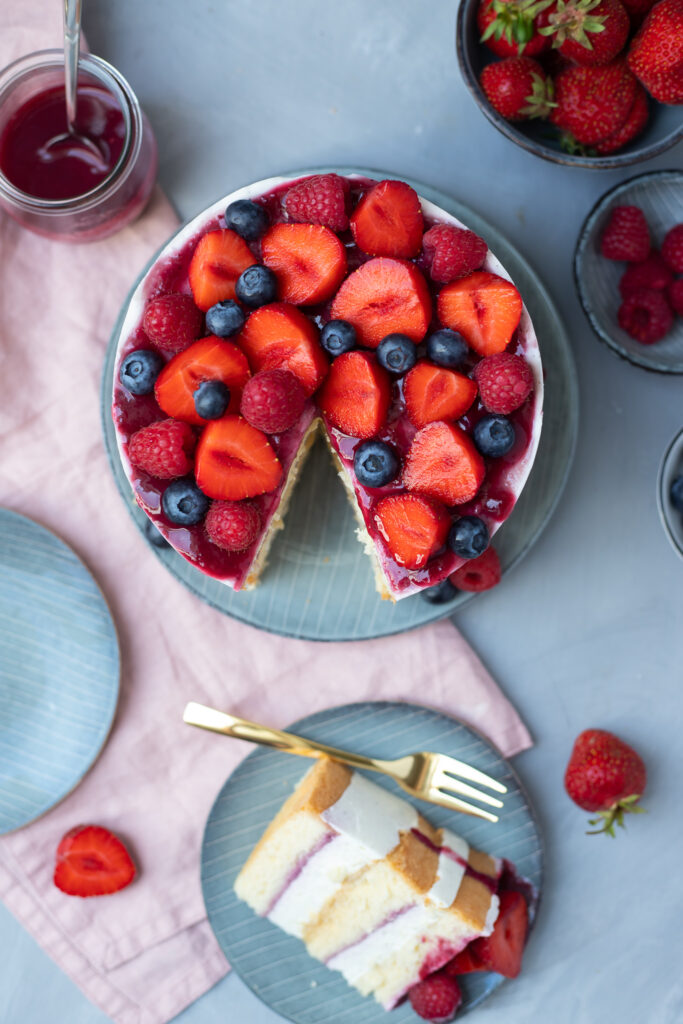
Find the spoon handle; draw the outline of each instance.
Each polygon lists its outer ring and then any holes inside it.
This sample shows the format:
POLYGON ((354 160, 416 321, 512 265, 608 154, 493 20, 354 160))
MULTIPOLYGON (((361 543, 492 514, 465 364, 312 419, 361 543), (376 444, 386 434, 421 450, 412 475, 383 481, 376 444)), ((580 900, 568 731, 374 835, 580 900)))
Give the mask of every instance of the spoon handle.
POLYGON ((64 44, 65 66, 65 86, 67 125, 69 133, 74 133, 76 116, 78 63, 79 57, 82 0, 64 0, 64 44))

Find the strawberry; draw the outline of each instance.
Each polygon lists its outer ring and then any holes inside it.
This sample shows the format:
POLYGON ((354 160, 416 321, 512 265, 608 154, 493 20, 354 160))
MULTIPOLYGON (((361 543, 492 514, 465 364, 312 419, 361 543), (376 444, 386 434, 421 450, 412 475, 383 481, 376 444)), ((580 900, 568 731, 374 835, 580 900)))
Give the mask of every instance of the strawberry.
POLYGON ((631 43, 627 59, 630 68, 654 98, 660 102, 670 104, 683 104, 683 0, 660 0, 652 8, 631 43))
POLYGON ((81 825, 67 832, 59 843, 56 854, 56 864, 53 879, 55 886, 66 894, 85 898, 110 894, 121 890, 132 882, 136 873, 135 865, 121 840, 105 828, 93 825, 81 825))
POLYGON ((217 302, 235 299, 235 283, 244 270, 257 262, 246 242, 234 231, 226 229, 209 232, 201 237, 194 251, 188 270, 189 281, 195 303, 201 311, 206 311, 217 302))
POLYGON ((480 40, 496 55, 503 58, 523 54, 530 57, 534 56, 549 48, 550 40, 539 34, 536 20, 540 11, 549 6, 552 0, 480 0, 477 10, 477 24, 480 34, 480 40))
POLYGON ((432 315, 431 298, 424 278, 413 264, 390 258, 374 258, 365 263, 347 277, 339 289, 331 307, 331 318, 349 321, 355 329, 359 344, 369 348, 376 348, 385 336, 392 333, 404 333, 417 344, 425 337, 432 315))
POLYGON ((658 0, 621 0, 629 16, 631 22, 632 28, 639 27, 642 23, 645 17, 658 0))
POLYGON ((242 552, 249 548, 258 536, 261 526, 261 518, 259 510, 253 503, 246 501, 213 501, 205 518, 205 529, 210 540, 221 549, 233 552, 242 552))
POLYGON ((435 1024, 443 1024, 453 1019, 462 1000, 461 992, 456 980, 442 972, 438 972, 427 977, 411 988, 408 995, 412 1008, 418 1016, 435 1024))
POLYGON ((391 382, 388 374, 377 362, 374 356, 369 353, 356 350, 344 353, 334 360, 328 376, 317 398, 319 406, 332 425, 345 434, 364 439, 374 436, 386 422, 391 396, 391 382))
POLYGON ((259 372, 248 381, 243 390, 240 407, 241 414, 253 426, 266 433, 274 434, 283 432, 292 427, 302 414, 306 400, 306 394, 299 380, 290 370, 274 369, 259 372))
POLYGON ((173 419, 168 419, 155 422, 136 431, 130 438, 128 453, 131 463, 157 479, 174 479, 184 476, 192 469, 196 440, 195 434, 189 424, 173 419))
POLYGON ((348 217, 346 211, 348 184, 347 180, 334 173, 309 176, 290 188, 285 195, 283 205, 289 217, 292 221, 325 226, 333 231, 345 231, 348 227, 348 217))
POLYGON ((470 501, 476 494, 485 476, 485 466, 471 439, 459 428, 443 422, 435 422, 427 425, 416 433, 405 460, 403 476, 404 485, 410 491, 426 495, 452 506, 470 501))
POLYGON ((374 508, 374 521, 385 542, 391 557, 399 564, 410 570, 422 568, 432 556, 444 546, 451 523, 449 515, 443 507, 423 496, 403 493, 391 495, 381 499, 374 508))
POLYGON ((619 283, 619 291, 623 297, 640 288, 647 288, 664 291, 673 279, 673 275, 659 251, 653 249, 645 260, 629 265, 623 275, 619 283))
POLYGON ((667 289, 667 297, 672 308, 678 316, 683 317, 683 278, 671 282, 667 289))
POLYGON ((600 248, 601 254, 608 259, 634 263, 644 261, 650 253, 650 237, 648 225, 642 210, 635 206, 614 206, 611 211, 609 219, 601 237, 600 248))
POLYGON ((170 352, 180 352, 200 336, 202 325, 202 314, 195 304, 191 296, 177 293, 173 293, 160 296, 152 300, 146 308, 142 323, 143 329, 150 340, 157 348, 170 352))
POLYGON ((574 66, 561 71, 555 79, 555 106, 549 119, 559 127, 570 133, 580 144, 591 145, 604 140, 621 129, 627 120, 636 98, 636 80, 623 59, 608 64, 595 67, 574 66))
POLYGON ((539 33, 543 36, 552 37, 554 47, 559 49, 564 56, 578 64, 584 66, 608 64, 623 50, 630 28, 630 21, 626 10, 620 0, 556 0, 553 6, 543 11, 539 18, 539 33))
POLYGON ((238 412, 241 389, 249 379, 250 373, 246 357, 239 347, 233 342, 213 336, 209 336, 196 342, 168 362, 157 378, 154 389, 157 402, 163 411, 174 418, 197 425, 204 425, 207 421, 198 414, 195 408, 194 397, 197 388, 203 381, 218 380, 227 385, 231 393, 228 412, 238 412))
POLYGON ((415 191, 403 181, 383 180, 362 197, 351 217, 350 224, 354 240, 361 250, 373 256, 398 257, 407 259, 417 256, 421 247, 423 228, 423 218, 419 199, 415 191))
POLYGON ((478 938, 471 944, 473 955, 479 958, 487 969, 491 970, 508 978, 515 978, 520 973, 524 947, 528 929, 528 908, 522 893, 512 890, 506 890, 499 893, 500 907, 492 934, 487 937, 478 938))
POLYGON ((622 127, 604 140, 595 143, 594 148, 598 155, 607 155, 621 149, 638 136, 644 129, 648 121, 650 112, 647 93, 638 81, 636 85, 636 96, 630 112, 622 127))
POLYGON ((448 283, 465 276, 480 268, 484 263, 488 250, 486 243, 472 231, 447 224, 436 224, 425 233, 422 241, 425 259, 431 279, 440 283, 448 283))
POLYGON ((664 293, 659 290, 641 288, 628 293, 617 312, 617 319, 620 327, 636 340, 645 345, 652 344, 660 340, 668 333, 673 323, 673 314, 664 293))
POLYGON ((554 91, 552 81, 545 73, 540 64, 531 58, 524 57, 510 57, 498 62, 491 63, 484 68, 480 77, 480 83, 489 102, 503 117, 512 122, 540 118, 547 118, 552 110, 554 91))
POLYGON ((645 764, 635 750, 611 732, 598 729, 590 729, 582 732, 575 741, 565 773, 564 784, 567 794, 582 809, 592 812, 599 812, 599 817, 590 820, 590 824, 603 824, 597 832, 605 832, 614 837, 614 824, 624 827, 624 813, 642 813, 642 808, 635 806, 645 790, 647 776, 645 764))
POLYGON ((521 407, 533 389, 534 385, 533 373, 529 365, 521 355, 504 352, 483 358, 474 368, 473 375, 478 385, 482 403, 489 412, 507 415, 521 407))
POLYGON ((438 420, 456 420, 463 415, 472 404, 477 394, 477 384, 469 378, 446 368, 440 367, 423 360, 410 370, 403 381, 403 388, 407 414, 411 422, 419 428, 438 420))
POLYGON ((273 491, 281 481, 283 472, 282 467, 265 434, 253 427, 241 416, 227 415, 218 420, 211 421, 204 429, 196 453, 195 473, 198 486, 207 496, 219 500, 237 501, 273 491))
POLYGON ((318 332, 314 323, 293 305, 286 303, 274 303, 263 306, 251 313, 238 339, 240 346, 247 356, 252 372, 274 369, 287 369, 298 377, 307 395, 312 394, 320 385, 328 370, 328 361, 318 341, 318 332))
POLYGON ((465 974, 479 972, 487 970, 486 967, 473 949, 473 944, 469 943, 464 949, 445 965, 443 969, 445 973, 453 977, 465 974))
POLYGON ((468 592, 482 592, 491 588, 500 582, 502 574, 498 555, 493 547, 489 546, 481 555, 468 561, 448 577, 456 588, 468 592))
POLYGON ((347 265, 345 248, 334 233, 325 225, 293 224, 277 224, 269 230, 262 240, 262 261, 277 277, 279 297, 284 301, 301 305, 310 305, 325 302, 334 294, 346 273, 347 265))
POLYGON ((662 243, 661 252, 663 258, 672 271, 679 274, 683 273, 683 223, 675 226, 668 231, 662 243))
POLYGON ((438 316, 443 325, 459 332, 470 347, 483 356, 503 351, 509 343, 519 323, 522 311, 522 298, 512 283, 492 273, 479 270, 465 278, 452 283, 442 289, 437 300, 438 316))

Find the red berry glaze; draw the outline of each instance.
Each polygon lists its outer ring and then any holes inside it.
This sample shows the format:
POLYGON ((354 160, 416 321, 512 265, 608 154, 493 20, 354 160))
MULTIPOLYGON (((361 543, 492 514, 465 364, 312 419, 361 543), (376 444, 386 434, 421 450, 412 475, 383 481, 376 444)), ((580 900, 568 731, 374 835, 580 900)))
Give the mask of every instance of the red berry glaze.
POLYGON ((201 333, 203 317, 201 313, 190 296, 178 293, 174 293, 156 297, 147 306, 142 323, 143 329, 152 343, 158 348, 168 352, 179 352, 191 344, 201 333))
POLYGON ((471 559, 448 577, 457 589, 469 592, 482 592, 492 588, 500 582, 502 574, 498 555, 493 547, 489 546, 483 554, 474 559, 471 559))
POLYGON ((661 249, 661 253, 664 260, 674 273, 683 274, 683 223, 675 226, 668 231, 663 241, 661 249))
POLYGON ((427 498, 413 494, 394 494, 381 499, 374 508, 374 520, 392 558, 407 569, 418 569, 424 567, 429 559, 444 546, 451 523, 450 517, 443 507, 427 498))
POLYGON ((446 284, 470 274, 481 267, 485 260, 488 249, 486 243, 472 231, 451 225, 435 225, 426 232, 422 241, 424 253, 430 276, 436 282, 446 284))
POLYGON ((278 434, 287 430, 294 425, 302 414, 306 400, 306 393, 298 378, 291 371, 280 369, 260 371, 247 382, 243 390, 240 407, 241 414, 251 425, 268 434, 278 434))
POLYGON ((483 358, 475 367, 473 375, 478 385, 482 403, 489 412, 507 415, 520 408, 534 388, 533 372, 522 356, 506 352, 483 358))
POLYGON ((471 348, 480 355, 485 356, 504 351, 511 340, 520 320, 522 311, 522 299, 516 287, 505 279, 495 274, 483 271, 478 271, 441 289, 437 300, 438 316, 443 325, 459 332, 471 348))
POLYGON ((135 866, 125 846, 119 838, 103 827, 94 825, 81 825, 67 832, 58 845, 53 880, 56 887, 66 894, 84 898, 107 895, 120 891, 132 882, 136 874, 135 866))
POLYGON ((212 421, 205 427, 197 448, 195 472, 198 487, 209 497, 219 500, 237 501, 267 493, 275 489, 282 479, 282 466, 266 435, 249 424, 243 417, 227 415, 220 419, 212 421))
POLYGON ((388 374, 376 361, 374 354, 358 351, 350 351, 339 356, 333 363, 328 376, 317 397, 318 405, 331 424, 345 434, 362 439, 369 439, 379 432, 386 420, 391 398, 391 382, 388 374))
POLYGON ((485 465, 469 436, 456 426, 443 422, 435 422, 427 425, 416 433, 404 462, 403 483, 409 491, 426 495, 451 506, 462 504, 474 498, 485 476, 485 465))
POLYGON ((185 476, 193 467, 193 456, 197 442, 194 432, 189 424, 173 419, 165 419, 151 424, 136 431, 130 439, 128 451, 130 461, 138 468, 159 479, 173 479, 185 476))
POLYGON ((205 528, 209 539, 221 549, 232 552, 241 552, 249 548, 258 536, 261 526, 261 518, 258 508, 249 501, 213 501, 205 519, 205 528))
POLYGON ((417 983, 409 992, 408 997, 414 1012, 420 1017, 435 1024, 442 1024, 452 1021, 462 1000, 461 992, 456 980, 443 972, 438 972, 417 983))
POLYGON ((421 206, 416 192, 404 182, 392 180, 384 180, 375 185, 359 202, 350 219, 350 226, 356 244, 367 254, 379 257, 395 257, 409 259, 418 255, 422 244, 423 222, 421 206))
POLYGON ((201 311, 206 311, 217 302, 235 299, 235 283, 244 270, 257 262, 246 242, 232 230, 224 229, 207 232, 199 241, 195 249, 188 271, 189 282, 195 302, 201 311))
POLYGON ((322 303, 332 297, 345 275, 347 268, 346 251, 337 236, 325 225, 296 224, 276 224, 264 236, 261 242, 263 263, 276 274, 279 299, 297 305, 310 305, 322 303))
POLYGON ((400 260, 382 257, 371 259, 349 275, 339 289, 332 303, 330 317, 349 321, 355 328, 359 344, 375 349, 385 336, 391 333, 404 333, 417 344, 424 338, 432 317, 431 297, 424 278, 414 265, 400 260))
POLYGON ((645 790, 647 779, 646 766, 635 750, 611 732, 598 729, 590 729, 582 732, 575 741, 564 776, 564 786, 569 797, 582 809, 592 812, 600 812, 598 817, 589 823, 603 825, 598 831, 614 835, 614 825, 624 826, 623 817, 625 813, 637 813, 641 810, 635 806, 645 790))
POLYGON ((628 262, 641 262, 649 256, 651 244, 648 225, 642 210, 635 206, 617 206, 612 209, 610 217, 601 237, 601 253, 605 258, 628 262))
POLYGON ((283 205, 291 221, 320 225, 324 226, 335 232, 347 230, 349 224, 346 208, 346 199, 348 187, 346 180, 338 175, 332 173, 320 175, 313 175, 292 186, 285 195, 283 205))
POLYGON ((660 340, 668 333, 673 323, 673 313, 664 293, 658 290, 642 288, 628 294, 619 308, 617 318, 619 326, 641 344, 650 345, 660 340))

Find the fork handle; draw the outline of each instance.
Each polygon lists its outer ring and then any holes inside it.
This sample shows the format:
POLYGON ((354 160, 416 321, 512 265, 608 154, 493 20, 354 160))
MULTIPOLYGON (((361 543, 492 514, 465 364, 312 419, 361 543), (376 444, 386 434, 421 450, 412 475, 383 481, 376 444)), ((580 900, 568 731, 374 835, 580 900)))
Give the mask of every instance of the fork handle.
POLYGON ((184 710, 183 719, 185 723, 204 729, 251 742, 276 748, 288 753, 315 758, 326 756, 334 760, 343 762, 357 768, 382 771, 382 762, 351 752, 342 750, 280 730, 273 729, 195 702, 189 702, 184 710))

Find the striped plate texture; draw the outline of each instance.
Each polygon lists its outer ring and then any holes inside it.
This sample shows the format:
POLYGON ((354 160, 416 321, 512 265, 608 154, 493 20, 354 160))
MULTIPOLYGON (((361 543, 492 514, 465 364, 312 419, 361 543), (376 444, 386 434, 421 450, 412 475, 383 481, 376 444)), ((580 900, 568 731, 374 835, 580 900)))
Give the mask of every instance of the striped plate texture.
MULTIPOLYGON (((445 605, 432 605, 418 594, 393 604, 376 594, 370 562, 355 535, 356 521, 324 444, 316 443, 297 484, 283 530, 275 540, 262 582, 254 591, 237 593, 199 570, 171 548, 151 550, 182 583, 209 604, 239 620, 274 633, 306 639, 334 641, 360 640, 402 632, 448 616, 476 595, 462 592, 445 605)), ((537 539, 559 500, 571 465, 578 428, 578 384, 570 344, 563 325, 543 284, 516 249, 481 217, 456 200, 418 182, 410 181, 420 195, 455 215, 484 238, 512 276, 528 308, 538 336, 545 374, 544 423, 537 456, 529 479, 511 517, 496 535, 495 544, 505 573, 523 557, 537 539)), ((127 507, 141 531, 149 520, 138 507, 118 455, 111 411, 115 354, 127 302, 113 333, 105 362, 102 390, 102 415, 105 440, 114 476, 127 507)), ((378 180, 395 176, 379 170, 346 168, 341 173, 360 173, 378 180)))
POLYGON ((106 603, 92 576, 71 549, 49 531, 18 514, 0 508, 0 835, 22 827, 51 808, 77 785, 97 757, 107 737, 115 713, 119 686, 119 652, 115 628, 106 603))
MULTIPOLYGON (((206 824, 201 857, 201 880, 208 917, 221 947, 234 969, 261 1000, 281 1016, 299 1024, 386 1024, 390 1017, 372 998, 363 998, 336 973, 310 957, 302 943, 256 915, 233 894, 232 887, 237 874, 262 832, 310 765, 306 759, 258 748, 236 768, 219 794, 206 824)), ((503 782, 509 789, 500 821, 496 825, 419 801, 412 801, 433 824, 447 827, 460 834, 473 846, 510 859, 541 893, 543 857, 540 830, 526 795, 511 767, 487 741, 453 718, 417 705, 386 702, 367 702, 336 707, 293 723, 292 730, 325 743, 384 758, 396 757, 418 750, 435 750, 464 760, 503 782)), ((478 1005, 505 980, 493 973, 478 973, 462 978, 463 1006, 458 1015, 478 1005)), ((417 1017, 405 1003, 390 1013, 391 1024, 415 1024, 417 1017)), ((405 797, 398 785, 378 774, 372 774, 373 781, 405 797)))

